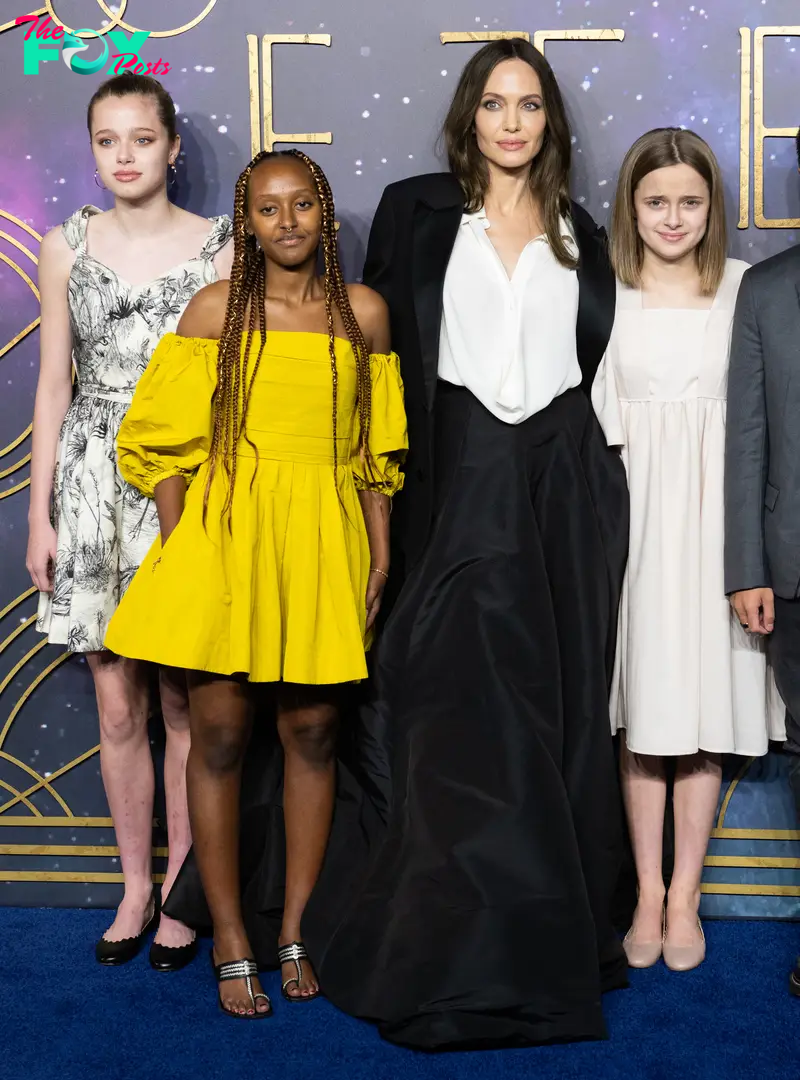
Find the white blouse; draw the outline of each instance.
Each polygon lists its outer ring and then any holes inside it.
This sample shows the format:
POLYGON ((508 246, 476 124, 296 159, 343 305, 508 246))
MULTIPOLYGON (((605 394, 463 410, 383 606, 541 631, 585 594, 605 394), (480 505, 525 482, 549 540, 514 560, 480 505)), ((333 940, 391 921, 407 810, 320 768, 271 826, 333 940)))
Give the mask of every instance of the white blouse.
MULTIPOLYGON (((487 234, 490 224, 483 209, 475 214, 464 214, 445 276, 438 374, 444 381, 468 388, 488 410, 505 423, 518 424, 545 408, 559 395, 582 382, 576 347, 576 329, 579 291, 576 271, 563 267, 554 256, 544 234, 529 242, 522 252, 511 279, 487 234)), ((576 244, 566 221, 561 219, 561 229, 568 246, 577 254, 576 244)))

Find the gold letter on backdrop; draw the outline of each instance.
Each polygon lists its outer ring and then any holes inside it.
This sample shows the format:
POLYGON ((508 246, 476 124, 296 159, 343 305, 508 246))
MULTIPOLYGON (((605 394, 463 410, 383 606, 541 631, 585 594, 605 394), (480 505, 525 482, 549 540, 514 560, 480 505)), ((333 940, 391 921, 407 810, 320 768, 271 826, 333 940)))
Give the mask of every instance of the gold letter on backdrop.
POLYGON ((749 204, 751 111, 750 98, 752 65, 751 32, 749 28, 743 27, 739 30, 741 42, 740 55, 740 152, 739 179, 739 214, 738 229, 745 229, 749 226, 750 208, 749 204))
MULTIPOLYGON (((533 44, 540 52, 544 53, 544 45, 547 40, 624 41, 625 31, 621 29, 577 29, 575 30, 541 30, 534 33, 533 44)), ((444 32, 440 34, 441 44, 454 43, 487 42, 496 40, 520 37, 530 42, 530 34, 526 32, 510 31, 473 31, 468 32, 444 32)))
POLYGON ((327 34, 269 34, 263 36, 261 62, 262 74, 259 92, 259 74, 258 39, 256 35, 247 35, 249 63, 251 133, 251 153, 253 157, 262 150, 272 151, 275 143, 320 143, 331 144, 332 132, 315 133, 277 134, 273 128, 273 99, 272 48, 274 44, 312 44, 331 47, 331 35, 327 34), (263 112, 263 129, 259 118, 263 112))
POLYGON ((537 31, 534 35, 534 45, 543 54, 545 42, 549 40, 574 41, 623 41, 625 37, 625 31, 621 29, 577 29, 573 30, 545 30, 537 31))
POLYGON ((751 52, 749 28, 740 28, 741 45, 740 196, 740 213, 738 226, 741 230, 749 225, 750 106, 749 99, 751 66, 753 73, 753 90, 752 123, 754 150, 754 176, 753 180, 754 208, 754 225, 759 228, 800 228, 800 218, 767 219, 764 215, 764 142, 766 138, 795 138, 798 127, 785 127, 767 128, 764 122, 764 38, 769 36, 800 37, 800 26, 775 26, 771 27, 756 27, 754 34, 754 57, 751 52))
POLYGON ((487 42, 504 39, 515 38, 523 38, 529 42, 531 37, 528 32, 508 31, 471 31, 469 32, 441 32, 440 37, 441 44, 454 43, 487 42))

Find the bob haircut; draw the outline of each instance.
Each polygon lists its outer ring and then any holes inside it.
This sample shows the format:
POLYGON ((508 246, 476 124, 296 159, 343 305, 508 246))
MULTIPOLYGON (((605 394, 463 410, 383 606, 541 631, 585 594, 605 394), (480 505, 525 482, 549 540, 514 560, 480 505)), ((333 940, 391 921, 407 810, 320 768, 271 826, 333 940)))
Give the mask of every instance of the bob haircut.
POLYGON ((685 163, 696 171, 708 186, 710 198, 709 214, 706 231, 695 251, 703 296, 713 296, 721 284, 727 257, 727 241, 724 200, 721 172, 713 151, 701 137, 689 130, 670 127, 653 129, 640 137, 627 152, 620 171, 611 222, 610 256, 613 268, 619 281, 632 288, 640 287, 644 252, 644 246, 638 232, 634 198, 638 186, 648 174, 658 169, 685 163))
POLYGON ((561 264, 572 269, 578 264, 561 236, 559 219, 570 215, 569 181, 571 158, 571 135, 562 96, 552 69, 542 54, 523 38, 494 40, 481 48, 468 62, 463 70, 442 129, 442 140, 446 149, 450 169, 464 191, 466 212, 473 213, 481 209, 489 184, 489 169, 485 158, 478 148, 474 124, 487 81, 495 67, 504 61, 518 59, 528 64, 535 72, 541 85, 546 126, 541 149, 530 165, 530 189, 541 206, 545 234, 554 255, 561 264))

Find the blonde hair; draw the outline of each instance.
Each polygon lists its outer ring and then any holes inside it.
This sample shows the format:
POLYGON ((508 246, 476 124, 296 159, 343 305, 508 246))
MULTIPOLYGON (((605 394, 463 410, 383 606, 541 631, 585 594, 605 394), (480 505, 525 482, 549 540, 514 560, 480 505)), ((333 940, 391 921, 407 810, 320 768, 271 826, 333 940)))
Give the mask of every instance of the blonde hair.
POLYGON ((701 175, 709 188, 710 202, 706 231, 695 251, 703 296, 713 296, 721 284, 727 257, 727 239, 722 175, 713 151, 701 137, 689 130, 671 127, 653 129, 640 137, 625 155, 619 175, 611 223, 610 254, 613 269, 619 281, 632 288, 640 287, 644 252, 644 246, 638 232, 634 198, 637 187, 648 174, 658 169, 684 163, 701 175))

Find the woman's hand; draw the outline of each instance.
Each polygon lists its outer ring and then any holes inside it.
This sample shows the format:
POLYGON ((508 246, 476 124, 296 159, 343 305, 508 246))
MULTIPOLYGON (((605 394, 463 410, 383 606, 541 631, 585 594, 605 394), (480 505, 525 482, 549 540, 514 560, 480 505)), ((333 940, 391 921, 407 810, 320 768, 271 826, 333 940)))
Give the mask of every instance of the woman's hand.
POLYGON ((373 568, 369 575, 366 596, 366 609, 367 613, 366 624, 366 630, 369 631, 373 626, 380 609, 383 593, 389 576, 385 573, 373 568))
POLYGON ((26 559, 26 566, 34 585, 40 592, 51 593, 53 568, 55 564, 57 548, 57 535, 55 530, 48 520, 35 525, 31 524, 29 530, 29 536, 26 559))

